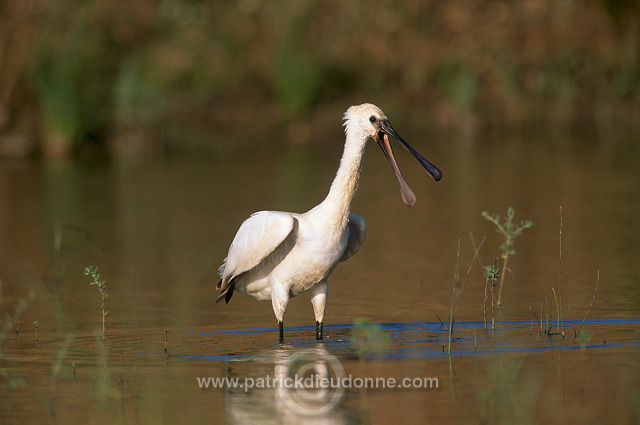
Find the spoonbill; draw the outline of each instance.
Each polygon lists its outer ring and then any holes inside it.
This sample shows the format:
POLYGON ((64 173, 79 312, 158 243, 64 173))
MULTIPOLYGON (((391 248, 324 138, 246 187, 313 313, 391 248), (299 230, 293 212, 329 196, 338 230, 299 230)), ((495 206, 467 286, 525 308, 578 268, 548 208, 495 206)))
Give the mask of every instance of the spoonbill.
POLYGON ((350 213, 350 206, 357 189, 366 144, 369 139, 375 140, 382 149, 392 168, 399 184, 402 198, 406 205, 413 206, 416 202, 416 198, 397 166, 389 140, 389 136, 393 137, 414 156, 431 177, 437 181, 441 179, 442 172, 410 146, 394 129, 381 109, 374 105, 365 103, 348 109, 344 115, 344 123, 346 139, 340 165, 327 196, 319 205, 302 214, 276 211, 262 211, 254 213, 242 223, 218 272, 220 279, 216 287, 220 292, 216 302, 224 299, 227 304, 232 298, 234 291, 251 295, 260 300, 271 300, 274 313, 278 323, 280 343, 284 341, 283 319, 290 299, 304 291, 310 293, 316 324, 316 340, 323 340, 323 321, 327 299, 328 278, 338 263, 346 260, 357 252, 365 239, 366 223, 363 217, 350 213))

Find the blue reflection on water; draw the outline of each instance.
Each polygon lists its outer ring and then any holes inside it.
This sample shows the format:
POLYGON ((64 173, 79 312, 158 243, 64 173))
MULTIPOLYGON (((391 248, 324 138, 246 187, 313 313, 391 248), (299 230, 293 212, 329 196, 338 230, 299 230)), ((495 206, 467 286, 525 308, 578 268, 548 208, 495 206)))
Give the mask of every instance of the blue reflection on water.
MULTIPOLYGON (((454 324, 452 335, 452 348, 450 353, 444 348, 448 344, 449 324, 437 322, 393 322, 380 324, 381 328, 391 336, 394 347, 377 356, 387 359, 428 358, 455 356, 482 356, 500 353, 532 353, 553 350, 563 350, 609 348, 640 345, 640 318, 628 318, 624 319, 607 319, 569 320, 563 321, 564 336, 557 333, 549 336, 540 334, 539 322, 531 321, 499 321, 495 323, 495 330, 486 330, 483 321, 463 321, 454 324), (575 337, 577 330, 585 326, 589 326, 588 331, 593 334, 605 334, 612 341, 580 345, 575 337)), ((264 356, 246 348, 230 353, 229 344, 219 347, 214 342, 206 348, 210 353, 200 354, 170 354, 171 360, 188 360, 225 361, 258 358, 264 356)), ((350 324, 325 325, 328 336, 321 344, 335 355, 347 357, 353 356, 353 351, 350 334, 354 325, 350 324)), ((315 326, 292 326, 286 328, 287 335, 286 345, 292 348, 304 348, 316 345, 313 335, 315 331, 315 326)), ((232 335, 255 335, 264 334, 277 335, 277 327, 257 328, 185 332, 186 338, 232 335)), ((275 338, 260 342, 266 348, 276 344, 275 338)), ((151 355, 162 353, 140 353, 151 355)), ((558 323, 553 322, 554 329, 558 323)))

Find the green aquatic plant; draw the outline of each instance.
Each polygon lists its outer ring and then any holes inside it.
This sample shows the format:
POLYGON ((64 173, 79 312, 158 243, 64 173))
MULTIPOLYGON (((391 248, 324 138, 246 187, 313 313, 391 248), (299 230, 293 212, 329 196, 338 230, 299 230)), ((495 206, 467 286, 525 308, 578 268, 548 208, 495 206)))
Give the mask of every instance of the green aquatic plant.
POLYGON ((102 323, 102 338, 104 342, 106 339, 106 329, 105 325, 106 317, 109 312, 106 308, 106 299, 108 295, 106 287, 106 282, 100 279, 100 275, 98 272, 98 268, 94 266, 87 266, 84 270, 84 274, 93 278, 89 285, 96 285, 100 293, 101 297, 102 323))
POLYGON ((499 247, 502 252, 501 257, 503 261, 502 267, 500 273, 500 279, 498 291, 498 295, 496 304, 499 308, 502 302, 501 298, 506 272, 508 269, 508 261, 510 256, 516 254, 514 243, 516 238, 521 235, 524 230, 533 226, 533 222, 526 220, 515 223, 514 221, 515 211, 510 205, 507 210, 507 214, 504 218, 495 213, 491 214, 486 211, 482 211, 482 216, 489 221, 495 224, 497 232, 502 234, 504 238, 504 243, 499 247))
POLYGON ((562 320, 560 311, 560 307, 556 293, 555 288, 551 287, 552 294, 556 309, 556 332, 553 332, 553 325, 554 321, 552 317, 552 307, 547 308, 546 313, 546 324, 544 330, 544 334, 548 336, 559 335, 564 336, 562 325, 562 320))
POLYGON ((552 287, 552 291, 557 313, 557 333, 564 336, 564 333, 562 325, 562 318, 560 305, 558 301, 558 299, 556 295, 555 288, 552 287))
POLYGON ((460 239, 458 239, 458 245, 456 261, 456 266, 454 274, 453 290, 449 318, 448 340, 447 347, 447 352, 450 353, 451 351, 451 346, 453 330, 453 326, 455 319, 455 311, 454 307, 456 303, 456 296, 457 288, 459 285, 459 271, 460 249, 460 239))
POLYGON ((383 330, 379 324, 370 322, 363 318, 358 318, 355 322, 351 332, 351 344, 355 349, 359 358, 364 358, 370 355, 381 355, 391 346, 391 342, 387 333, 383 330))
POLYGON ((529 308, 533 315, 539 326, 539 334, 549 336, 559 335, 564 336, 562 325, 560 310, 560 306, 556 294, 555 288, 551 287, 553 299, 555 303, 556 317, 556 332, 553 332, 554 319, 553 318, 553 310, 551 306, 547 306, 547 296, 542 301, 540 307, 540 315, 538 316, 529 305, 529 308))
POLYGON ((496 280, 500 278, 500 271, 495 264, 490 265, 484 266, 485 271, 484 276, 489 280, 496 280))
POLYGON ((576 337, 581 348, 585 348, 592 338, 592 336, 586 329, 582 328, 577 332, 577 336, 576 337))
POLYGON ((489 289, 491 294, 491 316, 492 324, 491 329, 494 330, 495 328, 494 301, 494 289, 496 282, 500 277, 500 271, 495 263, 490 265, 484 266, 485 272, 484 274, 485 278, 485 289, 483 309, 484 328, 487 329, 486 308, 489 289))
POLYGON ((458 239, 458 244, 456 261, 456 265, 454 273, 453 289, 452 296, 449 319, 449 326, 447 348, 447 352, 451 354, 451 345, 453 338, 453 328, 458 308, 460 304, 463 291, 472 269, 473 264, 476 260, 480 263, 479 256, 479 252, 486 238, 483 238, 478 247, 476 244, 470 231, 469 235, 474 251, 474 255, 468 266, 466 275, 460 284, 460 276, 459 272, 460 264, 460 239, 458 239))

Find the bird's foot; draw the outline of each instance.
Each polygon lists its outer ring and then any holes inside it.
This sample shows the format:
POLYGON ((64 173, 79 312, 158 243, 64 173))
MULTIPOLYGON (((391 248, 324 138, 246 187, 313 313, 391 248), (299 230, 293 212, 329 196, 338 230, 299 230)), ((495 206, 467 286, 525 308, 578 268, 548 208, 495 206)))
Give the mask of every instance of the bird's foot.
POLYGON ((278 322, 279 330, 279 343, 284 343, 284 335, 283 322, 279 321, 281 322, 278 322))

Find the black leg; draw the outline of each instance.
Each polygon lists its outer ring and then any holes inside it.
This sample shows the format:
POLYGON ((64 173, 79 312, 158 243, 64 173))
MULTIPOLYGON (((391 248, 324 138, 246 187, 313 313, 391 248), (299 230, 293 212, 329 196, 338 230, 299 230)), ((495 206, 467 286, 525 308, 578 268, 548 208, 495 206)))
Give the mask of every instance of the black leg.
POLYGON ((283 323, 281 320, 279 323, 278 321, 279 329, 279 342, 282 343, 284 342, 284 336, 283 323))
POLYGON ((316 340, 322 340, 323 338, 323 323, 321 322, 316 322, 316 340))

